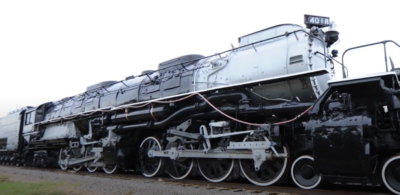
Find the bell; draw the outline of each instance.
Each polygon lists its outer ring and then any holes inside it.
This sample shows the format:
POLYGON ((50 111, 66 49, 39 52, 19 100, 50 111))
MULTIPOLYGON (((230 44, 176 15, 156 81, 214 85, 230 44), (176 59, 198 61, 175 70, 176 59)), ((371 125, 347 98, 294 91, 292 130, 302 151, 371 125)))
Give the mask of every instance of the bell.
POLYGON ((329 29, 325 32, 325 42, 327 43, 327 47, 329 47, 338 40, 339 32, 337 31, 337 27, 336 22, 335 24, 332 20, 330 27, 329 25, 329 29))

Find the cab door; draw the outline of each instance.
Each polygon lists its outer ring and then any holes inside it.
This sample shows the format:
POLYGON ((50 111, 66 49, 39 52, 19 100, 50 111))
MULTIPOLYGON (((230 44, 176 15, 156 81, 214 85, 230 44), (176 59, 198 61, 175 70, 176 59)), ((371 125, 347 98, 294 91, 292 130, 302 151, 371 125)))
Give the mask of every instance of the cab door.
POLYGON ((29 110, 31 111, 27 111, 24 116, 23 121, 23 132, 24 134, 33 132, 34 130, 34 125, 36 113, 35 110, 29 110))

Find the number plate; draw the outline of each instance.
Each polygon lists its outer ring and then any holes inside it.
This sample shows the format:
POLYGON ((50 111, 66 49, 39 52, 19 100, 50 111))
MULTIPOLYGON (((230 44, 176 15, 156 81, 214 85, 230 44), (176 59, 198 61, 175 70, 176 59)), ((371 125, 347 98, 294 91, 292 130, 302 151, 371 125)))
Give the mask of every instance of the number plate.
POLYGON ((306 24, 307 28, 311 28, 312 26, 316 26, 322 28, 322 27, 326 27, 330 25, 330 22, 329 17, 325 17, 309 15, 304 15, 304 23, 306 24))

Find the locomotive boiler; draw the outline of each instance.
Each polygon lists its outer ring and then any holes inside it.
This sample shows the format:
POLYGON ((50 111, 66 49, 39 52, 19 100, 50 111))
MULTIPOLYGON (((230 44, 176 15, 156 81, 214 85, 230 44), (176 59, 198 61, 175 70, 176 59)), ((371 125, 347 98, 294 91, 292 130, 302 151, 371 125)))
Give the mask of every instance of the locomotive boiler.
POLYGON ((317 187, 322 181, 333 182, 358 182, 376 185, 383 184, 395 193, 400 193, 400 159, 396 154, 399 150, 400 120, 398 111, 400 107, 398 75, 392 62, 392 71, 353 79, 332 80, 334 75, 333 58, 337 55, 336 50, 330 54, 329 48, 338 38, 337 26, 326 17, 305 15, 306 28, 292 24, 278 25, 240 37, 238 47, 210 56, 192 54, 179 57, 159 63, 158 70, 144 70, 140 76, 130 76, 121 81, 104 81, 88 87, 83 93, 52 102, 48 102, 35 107, 25 107, 11 112, 0 120, 0 162, 44 167, 56 165, 64 170, 71 169, 78 171, 85 167, 90 173, 101 169, 108 175, 120 170, 133 170, 141 173, 146 177, 153 177, 160 174, 167 174, 175 179, 183 179, 197 173, 213 183, 242 176, 257 185, 264 186, 287 181, 290 177, 300 188, 309 189, 317 187))

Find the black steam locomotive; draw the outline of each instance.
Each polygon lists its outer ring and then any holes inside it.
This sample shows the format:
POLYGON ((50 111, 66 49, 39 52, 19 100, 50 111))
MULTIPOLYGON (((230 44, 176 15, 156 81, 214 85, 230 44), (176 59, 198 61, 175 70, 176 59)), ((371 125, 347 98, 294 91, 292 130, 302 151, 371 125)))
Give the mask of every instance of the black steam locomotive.
MULTIPOLYGON (((11 112, 0 120, 0 163, 47 167, 55 164, 64 170, 71 169, 78 171, 85 167, 90 173, 102 169, 108 175, 120 170, 134 170, 150 177, 165 173, 176 179, 185 179, 195 171, 211 182, 218 182, 243 176, 256 185, 266 186, 292 179, 296 185, 304 189, 316 188, 321 182, 351 182, 385 186, 395 193, 400 194, 400 101, 399 73, 391 61, 391 71, 363 77, 333 80, 336 49, 330 54, 329 49, 338 39, 337 26, 325 17, 305 15, 306 28, 291 24, 277 25, 239 38, 239 47, 210 56, 186 55, 160 63, 158 70, 144 70, 140 76, 131 76, 121 81, 106 81, 88 87, 84 93, 34 107, 25 107, 11 112), (330 28, 323 32, 324 27, 330 28)), ((392 41, 385 41, 364 46, 379 44, 396 43, 392 41)))

